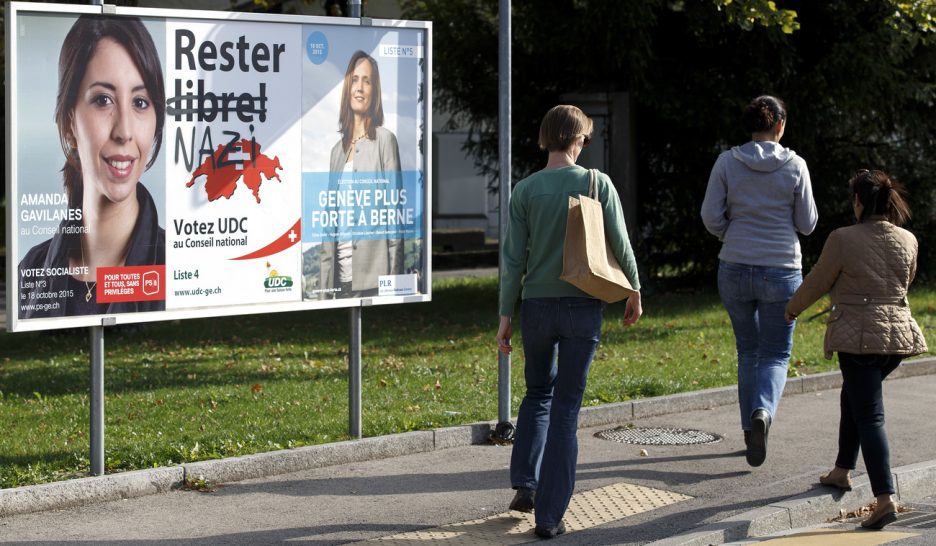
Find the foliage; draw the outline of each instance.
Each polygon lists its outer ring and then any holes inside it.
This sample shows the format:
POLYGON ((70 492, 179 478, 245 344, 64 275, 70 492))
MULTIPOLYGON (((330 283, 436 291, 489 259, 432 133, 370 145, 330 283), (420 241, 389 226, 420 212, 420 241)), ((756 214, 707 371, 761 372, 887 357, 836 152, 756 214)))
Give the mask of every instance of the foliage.
POLYGON ((909 2, 903 2, 896 0, 892 0, 894 11, 891 17, 891 23, 895 30, 910 34, 919 33, 921 38, 926 41, 931 41, 936 33, 936 0, 916 0, 909 2))
MULTIPOLYGON (((217 318, 158 323, 107 330, 105 342, 105 468, 108 473, 348 440, 347 312, 341 309, 309 312, 217 318)), ((362 359, 362 416, 365 437, 493 420, 497 418, 496 277, 436 281, 431 303, 368 307, 364 312, 362 359)), ((0 333, 0 418, 5 427, 0 439, 0 488, 78 477, 88 472, 88 357, 85 330, 41 333, 0 333)), ((621 326, 623 305, 608 306, 602 342, 592 368, 583 403, 592 405, 735 384, 734 343, 728 319, 712 289, 645 296, 646 315, 632 328, 621 326)), ((800 321, 796 331, 790 375, 831 371, 835 363, 822 359, 822 322, 800 321)), ((910 293, 915 316, 927 332, 936 329, 936 290, 922 289, 910 293)), ((512 370, 512 408, 515 414, 523 392, 521 339, 516 339, 512 370)), ((214 486, 195 480, 188 487, 208 491, 214 486)))
MULTIPOLYGON (((789 34, 799 29, 799 24, 796 20, 797 15, 796 11, 787 9, 778 9, 774 1, 754 0, 712 0, 718 10, 723 12, 729 22, 737 24, 744 30, 752 30, 756 24, 766 27, 779 27, 784 33, 789 34)), ((681 0, 672 4, 672 10, 677 11, 683 9, 685 2, 681 0)))
MULTIPOLYGON (((851 172, 862 167, 888 169, 908 186, 915 215, 912 225, 924 249, 936 245, 936 210, 928 206, 936 196, 936 118, 931 114, 936 98, 936 45, 932 40, 936 5, 933 1, 901 2, 894 0, 764 1, 569 0, 545 3, 528 0, 512 1, 513 181, 542 166, 543 158, 535 143, 542 113, 571 93, 629 91, 636 109, 637 158, 640 199, 636 237, 641 264, 655 281, 665 276, 712 275, 720 243, 706 234, 697 215, 711 167, 718 153, 749 138, 739 124, 740 110, 753 96, 770 92, 787 101, 790 119, 784 142, 808 161, 821 217, 816 233, 804 239, 805 266, 810 267, 830 230, 851 222, 844 186, 851 172)), ((469 145, 482 173, 497 184, 497 2, 466 0, 403 0, 405 16, 433 20, 436 108, 457 113, 452 123, 467 127, 473 135, 469 145)), ((922 252, 920 270, 924 276, 936 276, 936 254, 922 252)))
POLYGON ((186 490, 196 491, 206 493, 215 492, 219 486, 202 476, 201 474, 193 478, 186 478, 183 483, 182 488, 186 490))

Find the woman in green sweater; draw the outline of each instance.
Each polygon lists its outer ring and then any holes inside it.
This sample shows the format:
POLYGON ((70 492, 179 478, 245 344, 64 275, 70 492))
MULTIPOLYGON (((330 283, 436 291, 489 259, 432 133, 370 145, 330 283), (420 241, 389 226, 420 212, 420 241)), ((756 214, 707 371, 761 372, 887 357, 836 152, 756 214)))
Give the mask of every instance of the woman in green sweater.
MULTIPOLYGON (((527 512, 535 510, 536 535, 549 539, 566 531, 562 519, 574 489, 577 454, 577 421, 590 365, 599 341, 604 303, 560 279, 569 196, 588 195, 589 171, 575 164, 583 148, 589 144, 594 122, 575 106, 557 105, 546 114, 540 126, 539 147, 549 152, 546 167, 517 183, 510 201, 508 227, 501 258, 500 324, 496 338, 501 352, 511 352, 512 317, 517 300, 521 298, 521 329, 525 359, 526 394, 520 406, 510 469, 512 487, 517 491, 509 509, 527 512)), ((636 261, 627 234, 620 200, 608 176, 598 173, 596 197, 602 203, 607 241, 636 293, 625 302, 624 325, 634 324, 642 314, 636 261)))

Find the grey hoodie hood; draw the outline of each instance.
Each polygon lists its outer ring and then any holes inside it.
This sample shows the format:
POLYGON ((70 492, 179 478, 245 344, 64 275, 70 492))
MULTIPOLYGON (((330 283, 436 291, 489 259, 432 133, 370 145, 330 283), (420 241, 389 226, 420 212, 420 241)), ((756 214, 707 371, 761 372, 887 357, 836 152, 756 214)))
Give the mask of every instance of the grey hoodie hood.
POLYGON ((733 158, 739 161, 754 171, 770 173, 777 170, 796 157, 796 153, 792 150, 772 141, 751 141, 743 145, 731 148, 731 154, 733 158))
POLYGON ((749 265, 801 269, 801 252, 797 232, 807 235, 813 231, 818 219, 808 169, 804 159, 775 142, 761 141, 748 143, 721 153, 713 166, 700 212, 705 228, 724 243, 718 258, 722 261, 749 265))

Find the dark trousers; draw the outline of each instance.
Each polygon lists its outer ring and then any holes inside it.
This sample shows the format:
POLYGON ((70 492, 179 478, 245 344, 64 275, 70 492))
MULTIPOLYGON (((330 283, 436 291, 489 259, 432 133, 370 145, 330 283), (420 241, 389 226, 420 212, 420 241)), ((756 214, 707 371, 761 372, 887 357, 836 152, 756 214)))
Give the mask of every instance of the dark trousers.
POLYGON ((900 363, 903 357, 899 355, 861 355, 839 352, 839 359, 843 380, 841 395, 841 413, 839 433, 839 447, 835 465, 844 469, 855 470, 860 447, 874 495, 893 494, 895 490, 890 466, 888 441, 886 437, 882 382, 900 363))
POLYGON ((518 411, 515 440, 511 456, 510 470, 511 484, 514 488, 525 487, 535 490, 535 523, 547 527, 557 527, 566 511, 574 490, 578 447, 576 434, 578 417, 590 366, 599 342, 602 322, 603 302, 593 298, 561 297, 557 298, 530 298, 522 300, 521 313, 522 340, 525 360, 524 371, 526 392, 518 411))

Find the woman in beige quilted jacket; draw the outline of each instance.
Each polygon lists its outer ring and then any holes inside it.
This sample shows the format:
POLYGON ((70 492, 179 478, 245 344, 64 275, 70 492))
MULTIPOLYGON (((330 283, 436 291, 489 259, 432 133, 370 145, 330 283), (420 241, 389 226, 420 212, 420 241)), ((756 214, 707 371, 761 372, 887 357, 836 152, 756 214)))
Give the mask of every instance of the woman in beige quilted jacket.
POLYGON ((825 357, 829 359, 837 351, 843 378, 838 453, 833 470, 820 477, 820 483, 851 490, 850 470, 855 469, 860 446, 876 503, 876 510, 860 524, 865 528, 880 529, 896 520, 897 507, 892 497, 895 492, 890 466, 888 445, 885 428, 882 382, 905 357, 925 353, 928 349, 921 331, 911 314, 906 295, 916 271, 918 244, 914 235, 900 226, 911 217, 902 186, 882 171, 862 169, 849 182, 857 225, 836 229, 829 235, 819 259, 786 307, 786 320, 791 321, 823 295, 829 292, 832 305, 824 343, 825 357))

